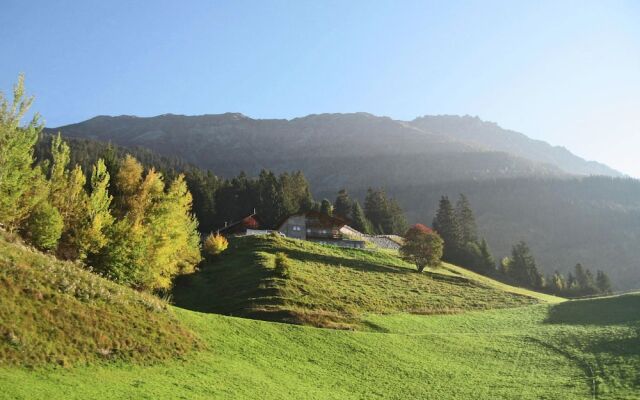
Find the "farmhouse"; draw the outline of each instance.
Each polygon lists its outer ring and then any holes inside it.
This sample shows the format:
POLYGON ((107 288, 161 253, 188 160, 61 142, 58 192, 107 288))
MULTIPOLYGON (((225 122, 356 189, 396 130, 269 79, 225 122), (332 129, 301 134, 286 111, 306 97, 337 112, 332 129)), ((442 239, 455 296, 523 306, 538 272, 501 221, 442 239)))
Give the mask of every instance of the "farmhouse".
POLYGON ((320 212, 314 211, 308 211, 289 216, 278 226, 277 230, 286 236, 292 238, 311 241, 324 244, 329 244, 342 247, 359 248, 364 248, 366 242, 359 240, 351 240, 345 239, 340 229, 345 226, 346 222, 340 218, 330 216, 320 212))

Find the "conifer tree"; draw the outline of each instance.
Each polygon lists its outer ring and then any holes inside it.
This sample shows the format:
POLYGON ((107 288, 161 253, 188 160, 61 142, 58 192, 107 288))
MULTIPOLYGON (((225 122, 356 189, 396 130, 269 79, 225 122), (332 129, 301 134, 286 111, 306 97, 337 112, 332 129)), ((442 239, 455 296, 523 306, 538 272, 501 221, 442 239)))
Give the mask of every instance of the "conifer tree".
POLYGON ((462 246, 462 238, 461 231, 455 212, 451 203, 447 196, 442 196, 439 205, 437 213, 433 223, 434 230, 440 235, 444 242, 444 251, 443 260, 451 262, 457 262, 459 258, 462 246))
POLYGON ((535 260, 528 246, 524 241, 521 241, 513 246, 509 266, 509 274, 515 281, 523 285, 537 289, 543 287, 543 279, 537 268, 535 260))
POLYGON ((42 181, 36 176, 39 172, 32 168, 34 147, 43 128, 39 120, 39 115, 35 114, 31 121, 25 125, 21 125, 21 121, 32 105, 33 97, 25 98, 24 85, 24 77, 20 75, 16 84, 13 89, 13 99, 11 103, 0 91, 0 223, 11 229, 18 227, 22 221, 26 219, 33 208, 41 199, 33 195, 41 190, 33 186, 42 181))
POLYGON ((341 189, 338 194, 334 203, 334 214, 337 216, 346 220, 350 220, 352 211, 354 205, 352 200, 349 195, 346 189, 341 189))
POLYGON ((36 205, 29 217, 27 221, 25 230, 28 237, 35 246, 42 250, 52 250, 56 248, 63 230, 63 219, 58 210, 46 201, 43 201, 36 205))
POLYGON ((495 272, 496 264, 495 260, 490 251, 487 243, 485 239, 483 238, 480 243, 479 247, 480 257, 481 270, 486 273, 490 273, 495 272))
POLYGON ((363 209, 358 201, 354 201, 351 213, 351 226, 358 231, 365 234, 372 234, 372 229, 371 224, 366 217, 363 209))
POLYGON ((331 216, 333 215, 333 207, 331 203, 328 199, 323 199, 320 206, 320 212, 326 215, 331 216))
POLYGON ((598 270, 596 276, 596 286, 600 293, 606 294, 610 294, 612 291, 612 285, 608 276, 604 271, 598 270))
POLYGON ((80 238, 80 248, 81 256, 85 257, 89 254, 97 254, 107 243, 107 233, 114 221, 110 211, 110 207, 112 200, 112 196, 108 193, 110 177, 103 159, 99 159, 93 168, 90 182, 91 190, 87 200, 86 213, 82 226, 80 238))
POLYGON ((61 138, 60 134, 53 137, 51 145, 52 162, 49 175, 50 190, 49 195, 49 202, 59 211, 63 221, 64 227, 57 254, 62 258, 75 259, 80 256, 82 220, 86 215, 86 205, 87 198, 85 190, 86 178, 80 166, 76 165, 73 170, 69 171, 68 166, 70 159, 70 148, 61 138))
POLYGON ((461 193, 455 209, 455 215, 459 225, 461 243, 465 244, 468 243, 473 243, 477 242, 477 227, 474 215, 467 197, 461 193))

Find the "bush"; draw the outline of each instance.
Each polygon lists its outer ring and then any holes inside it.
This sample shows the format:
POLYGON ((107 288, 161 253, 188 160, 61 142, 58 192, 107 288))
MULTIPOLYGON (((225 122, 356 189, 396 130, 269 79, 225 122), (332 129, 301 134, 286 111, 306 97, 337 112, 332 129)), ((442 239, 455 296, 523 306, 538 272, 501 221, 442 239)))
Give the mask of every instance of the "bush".
POLYGON ((204 245, 204 249, 205 253, 211 256, 216 256, 222 253, 228 247, 228 243, 227 239, 223 236, 219 234, 215 234, 211 233, 205 240, 204 245))
POLYGON ((288 257, 285 253, 280 252, 275 255, 275 272, 279 277, 284 278, 288 278, 290 275, 291 263, 288 257))
POLYGON ((37 205, 31 214, 27 222, 26 229, 26 234, 34 245, 40 249, 45 250, 51 250, 56 248, 64 227, 62 216, 56 208, 45 202, 37 205))

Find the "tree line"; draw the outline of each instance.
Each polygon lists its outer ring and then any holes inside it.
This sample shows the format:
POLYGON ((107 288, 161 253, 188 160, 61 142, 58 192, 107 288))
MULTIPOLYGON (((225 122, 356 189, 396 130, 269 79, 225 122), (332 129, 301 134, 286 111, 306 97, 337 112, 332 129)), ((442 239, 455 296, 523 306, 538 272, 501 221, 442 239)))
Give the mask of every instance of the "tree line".
MULTIPOLYGON (((123 148, 112 144, 74 138, 65 138, 71 149, 71 164, 79 165, 88 172, 97 159, 104 159, 109 172, 115 175, 115 166, 130 153, 147 168, 153 167, 167 179, 173 180, 182 173, 193 199, 192 209, 199 222, 199 230, 203 233, 215 231, 228 223, 237 221, 256 211, 266 228, 277 228, 277 224, 289 215, 310 210, 315 210, 340 217, 355 229, 367 234, 405 234, 407 222, 403 211, 396 200, 389 197, 383 188, 370 188, 364 197, 363 203, 351 197, 346 189, 339 190, 334 203, 327 199, 315 201, 309 182, 301 171, 282 173, 278 175, 268 170, 262 170, 258 176, 252 178, 243 172, 234 177, 226 179, 217 176, 211 171, 198 168, 179 159, 162 156, 143 148, 123 148)), ((51 143, 56 136, 42 135, 35 148, 36 160, 52 160, 51 143)))
POLYGON ((191 213, 192 198, 183 174, 167 181, 155 168, 145 168, 133 157, 97 159, 86 175, 81 165, 70 166, 71 149, 59 135, 50 139, 50 158, 37 160, 33 154, 43 127, 37 114, 26 125, 21 122, 34 100, 25 95, 22 75, 14 88, 12 102, 0 95, 0 222, 8 231, 16 231, 38 248, 55 253, 60 258, 86 262, 96 271, 109 278, 138 289, 151 291, 168 289, 175 275, 193 270, 200 259, 200 241, 197 229, 197 220, 191 213))
POLYGON ((438 210, 433 222, 433 228, 444 241, 442 260, 465 267, 482 274, 510 283, 549 293, 566 297, 574 297, 590 295, 611 293, 612 287, 610 279, 604 271, 598 270, 595 275, 588 269, 578 263, 566 277, 558 271, 551 275, 545 276, 539 271, 536 261, 528 245, 523 240, 512 246, 511 255, 502 259, 500 263, 496 262, 484 238, 479 239, 477 232, 477 225, 474 214, 469 201, 465 195, 461 194, 454 207, 447 196, 442 196, 440 200, 438 210))

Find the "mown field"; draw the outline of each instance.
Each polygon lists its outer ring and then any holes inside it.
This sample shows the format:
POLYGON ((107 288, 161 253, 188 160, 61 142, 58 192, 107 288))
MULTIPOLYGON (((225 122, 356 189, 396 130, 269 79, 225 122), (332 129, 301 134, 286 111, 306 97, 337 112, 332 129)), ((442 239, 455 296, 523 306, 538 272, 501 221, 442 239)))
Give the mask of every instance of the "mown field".
MULTIPOLYGON (((0 399, 85 399, 90 398, 185 399, 406 399, 637 399, 640 392, 640 294, 559 303, 555 298, 529 296, 493 281, 477 282, 471 274, 452 266, 432 274, 468 279, 463 283, 416 274, 392 255, 348 251, 324 247, 313 250, 309 256, 319 262, 331 257, 341 257, 334 285, 367 273, 365 265, 372 264, 371 277, 354 281, 355 290, 341 297, 321 296, 329 280, 306 281, 307 296, 318 296, 318 303, 303 301, 301 289, 286 286, 310 277, 303 261, 306 251, 296 254, 293 246, 288 253, 292 264, 289 278, 277 277, 270 262, 273 248, 282 253, 291 243, 264 242, 251 244, 253 251, 229 252, 230 264, 214 262, 210 268, 234 267, 217 282, 211 269, 202 271, 181 284, 183 298, 211 308, 222 307, 224 297, 232 301, 225 312, 273 305, 285 308, 302 307, 311 311, 329 309, 341 318, 339 322, 357 330, 325 329, 197 312, 171 306, 166 310, 148 311, 136 293, 122 288, 112 311, 102 295, 82 297, 83 291, 60 290, 47 275, 51 269, 75 283, 74 275, 99 291, 120 288, 70 264, 62 264, 14 244, 2 243, 4 281, 11 282, 11 291, 0 291, 3 310, 1 327, 10 327, 19 338, 23 329, 36 335, 57 322, 55 318, 38 323, 41 308, 50 314, 55 307, 66 307, 70 314, 93 309, 97 318, 83 322, 90 325, 112 320, 115 315, 128 319, 108 335, 129 335, 129 340, 155 346, 156 357, 67 357, 69 363, 29 363, 14 354, 37 354, 43 347, 31 347, 29 341, 14 343, 6 334, 0 341, 0 399), (434 306, 432 315, 413 314, 400 310, 412 301, 416 285, 434 306), (368 300, 380 281, 400 292, 389 301, 368 300), (153 326, 140 326, 155 317, 172 340, 184 339, 182 346, 153 336, 153 326), (20 281, 38 285, 48 296, 36 297, 19 294, 20 281), (340 307, 354 299, 361 299, 349 313, 340 307), (17 271, 32 271, 28 279, 16 278, 17 271), (385 265, 408 273, 377 271, 385 265), (436 289, 444 290, 447 284, 451 300, 436 289), (208 294, 200 291, 205 283, 212 289, 208 294), (21 312, 30 316, 23 325, 21 312), (353 264, 345 265, 349 253, 353 264), (250 280, 241 278, 251 270, 250 280), (179 354, 164 357, 179 348, 179 354), (186 296, 186 288, 190 288, 193 296, 186 296), (409 285, 406 293, 398 290, 409 285)), ((79 325, 60 324, 59 335, 45 336, 51 352, 59 357, 73 350, 76 340, 83 340, 85 353, 90 353, 100 344, 90 342, 92 331, 79 325)))
POLYGON ((628 295, 623 297, 440 316, 397 315, 393 316, 370 316, 369 321, 377 326, 377 332, 353 332, 306 327, 176 310, 178 318, 206 343, 206 349, 194 352, 184 360, 158 363, 150 366, 119 363, 108 363, 70 368, 29 369, 5 366, 0 369, 0 398, 23 399, 150 398, 324 399, 401 398, 448 399, 592 399, 594 383, 597 399, 637 399, 640 388, 640 342, 639 295, 628 295))
POLYGON ((179 280, 174 291, 174 302, 180 307, 200 311, 325 327, 348 329, 365 329, 362 317, 367 314, 391 314, 401 312, 427 315, 460 313, 465 311, 511 307, 547 302, 558 302, 562 299, 506 285, 449 264, 417 274, 414 266, 402 261, 391 251, 368 251, 340 248, 274 236, 237 238, 231 242, 230 247, 220 258, 202 266, 199 272, 179 280), (286 254, 287 266, 285 276, 276 269, 276 254, 286 254))

